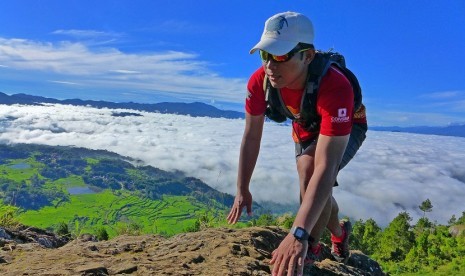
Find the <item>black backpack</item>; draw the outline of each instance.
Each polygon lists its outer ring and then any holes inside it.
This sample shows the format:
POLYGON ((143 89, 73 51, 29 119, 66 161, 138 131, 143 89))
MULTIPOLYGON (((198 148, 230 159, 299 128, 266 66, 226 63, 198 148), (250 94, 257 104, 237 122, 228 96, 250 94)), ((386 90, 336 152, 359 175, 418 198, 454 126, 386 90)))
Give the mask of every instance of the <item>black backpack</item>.
POLYGON ((335 65, 346 77, 350 82, 352 86, 354 94, 354 113, 362 106, 362 97, 361 88, 356 77, 346 66, 344 57, 341 54, 329 51, 325 52, 317 51, 315 55, 314 60, 310 63, 307 78, 307 82, 302 100, 300 113, 301 117, 297 120, 284 104, 278 89, 272 87, 271 83, 265 75, 264 85, 265 99, 267 102, 267 108, 265 114, 268 118, 279 123, 286 121, 288 118, 292 120, 297 121, 309 131, 314 132, 318 132, 320 128, 321 118, 316 109, 316 104, 320 81, 331 65, 335 65))

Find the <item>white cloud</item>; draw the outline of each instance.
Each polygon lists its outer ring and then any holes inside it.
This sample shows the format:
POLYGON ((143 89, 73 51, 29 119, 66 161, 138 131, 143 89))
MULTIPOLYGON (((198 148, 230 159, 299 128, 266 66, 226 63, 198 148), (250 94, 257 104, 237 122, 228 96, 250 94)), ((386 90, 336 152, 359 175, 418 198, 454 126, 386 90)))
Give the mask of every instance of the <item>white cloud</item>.
POLYGON ((71 85, 79 85, 78 83, 66 81, 62 81, 50 80, 49 82, 60 84, 71 85))
POLYGON ((113 37, 120 36, 122 35, 112 32, 106 32, 94 30, 83 30, 73 29, 65 30, 61 29, 59 30, 53 31, 52 34, 61 35, 65 35, 80 38, 84 38, 105 37, 113 37))
POLYGON ((435 92, 421 96, 422 98, 441 99, 449 99, 462 96, 465 94, 465 91, 461 91, 455 90, 453 91, 445 91, 435 92))
POLYGON ((109 70, 109 72, 112 72, 122 74, 135 74, 142 73, 138 71, 128 70, 118 69, 120 70, 109 70))
MULTIPOLYGON (((447 113, 451 111, 454 112, 458 112, 461 114, 465 105, 465 90, 454 90, 452 91, 441 91, 423 95, 418 98, 423 99, 430 100, 426 106, 428 108, 432 110, 436 110, 447 113)), ((425 114, 425 117, 429 116, 425 114)))
POLYGON ((244 92, 246 88, 246 81, 242 79, 223 78, 209 68, 209 63, 198 59, 196 54, 173 51, 146 53, 126 53, 114 48, 91 48, 83 43, 77 43, 66 41, 55 43, 41 42, 23 39, 6 39, 0 37, 0 63, 2 67, 25 71, 24 76, 28 81, 33 73, 44 73, 48 75, 48 79, 65 79, 93 89, 120 89, 146 91, 154 94, 168 92, 174 95, 195 95, 196 98, 207 102, 211 100, 227 102, 242 102, 244 92))
MULTIPOLYGON (((34 143, 52 145, 72 145, 94 149, 103 149, 140 159, 150 165, 167 170, 182 170, 191 176, 198 177, 214 188, 231 194, 235 193, 238 154, 244 123, 241 119, 198 118, 185 116, 140 112, 144 116, 122 117, 111 117, 112 110, 59 105, 41 106, 10 106, 0 105, 0 143, 34 143)), ((372 218, 384 226, 403 210, 408 211, 415 220, 423 215, 418 206, 429 197, 434 207, 428 218, 445 224, 453 214, 460 215, 465 209, 463 202, 465 195, 465 151, 456 149, 465 149, 465 138, 368 131, 368 138, 355 158, 340 174, 338 178, 340 185, 334 192, 343 214, 356 219, 372 218)), ((251 189, 255 200, 268 200, 277 202, 298 204, 298 184, 293 153, 294 146, 290 136, 290 127, 266 122, 260 156, 252 180, 251 189)))

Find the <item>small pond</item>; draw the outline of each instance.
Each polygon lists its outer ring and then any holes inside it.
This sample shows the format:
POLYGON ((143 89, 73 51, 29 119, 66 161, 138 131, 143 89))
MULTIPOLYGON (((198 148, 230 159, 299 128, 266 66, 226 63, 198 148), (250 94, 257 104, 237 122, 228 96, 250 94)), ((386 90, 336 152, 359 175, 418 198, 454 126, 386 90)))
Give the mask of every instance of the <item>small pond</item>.
POLYGON ((11 164, 10 168, 15 169, 27 169, 31 167, 29 164, 25 163, 20 163, 12 165, 11 164))
POLYGON ((92 194, 96 193, 95 191, 91 189, 87 186, 83 187, 74 187, 68 188, 68 192, 72 195, 87 194, 92 194))

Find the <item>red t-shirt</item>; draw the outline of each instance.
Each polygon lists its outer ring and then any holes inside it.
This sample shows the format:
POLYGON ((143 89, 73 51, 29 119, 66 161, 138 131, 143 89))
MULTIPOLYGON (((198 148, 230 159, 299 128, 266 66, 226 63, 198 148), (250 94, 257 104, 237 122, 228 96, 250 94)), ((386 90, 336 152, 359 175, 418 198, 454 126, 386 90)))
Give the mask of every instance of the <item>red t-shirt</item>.
MULTIPOLYGON (((329 136, 342 136, 350 134, 353 121, 354 96, 350 81, 335 67, 331 67, 323 78, 322 78, 317 98, 317 111, 321 118, 320 133, 329 136)), ((261 67, 253 73, 248 82, 248 94, 246 99, 245 108, 246 112, 252 115, 261 115, 265 113, 267 104, 265 100, 265 93, 263 87, 265 73, 263 67, 261 67)), ((280 92, 284 103, 288 109, 294 116, 299 117, 302 97, 304 89, 295 89, 281 88, 280 92)), ((293 121, 293 138, 295 142, 304 141, 316 138, 318 132, 309 132, 297 122, 293 121)))

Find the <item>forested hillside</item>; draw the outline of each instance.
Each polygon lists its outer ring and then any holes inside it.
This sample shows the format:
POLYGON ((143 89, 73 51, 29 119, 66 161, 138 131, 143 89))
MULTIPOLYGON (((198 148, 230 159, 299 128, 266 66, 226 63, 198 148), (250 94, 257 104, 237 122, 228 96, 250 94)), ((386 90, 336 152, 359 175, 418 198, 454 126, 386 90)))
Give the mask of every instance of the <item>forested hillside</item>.
MULTIPOLYGON (((383 230, 373 219, 353 221, 353 229, 350 240, 350 249, 361 251, 380 263, 383 271, 395 275, 465 275, 465 210, 458 218, 452 214, 447 226, 430 221, 427 217, 427 213, 433 209, 433 203, 427 198, 418 208, 424 212, 424 216, 414 223, 408 212, 401 212, 383 230)), ((285 217, 281 216, 263 215, 258 219, 252 220, 253 224, 258 226, 269 225, 279 225, 289 228, 292 224, 294 217, 290 216, 285 217)), ((329 232, 326 231, 322 241, 326 244, 331 244, 329 232)))
POLYGON ((109 232, 116 234, 118 228, 130 226, 144 232, 156 232, 170 234, 181 232, 194 227, 199 217, 211 216, 220 217, 219 213, 223 214, 227 207, 231 205, 233 197, 215 190, 196 178, 187 177, 180 172, 168 172, 153 167, 140 165, 138 161, 105 151, 98 151, 79 148, 19 144, 15 145, 0 145, 0 205, 3 210, 15 210, 20 221, 25 224, 45 228, 55 228, 63 223, 78 231, 89 230, 98 227, 107 227, 109 232))
POLYGON ((413 224, 410 216, 407 212, 402 212, 395 218, 390 223, 385 229, 381 229, 374 220, 370 219, 366 221, 356 221, 352 237, 352 248, 357 248, 370 256, 381 264, 385 272, 389 272, 395 274, 434 275, 465 275, 465 211, 458 220, 453 214, 447 225, 441 225, 431 221, 425 216, 413 224))

